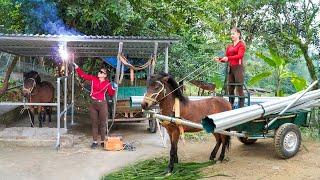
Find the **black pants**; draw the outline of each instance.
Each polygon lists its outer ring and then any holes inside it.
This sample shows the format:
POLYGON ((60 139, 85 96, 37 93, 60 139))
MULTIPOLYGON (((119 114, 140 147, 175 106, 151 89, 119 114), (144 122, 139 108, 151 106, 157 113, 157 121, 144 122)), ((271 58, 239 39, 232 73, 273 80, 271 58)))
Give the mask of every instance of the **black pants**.
MULTIPOLYGON (((238 96, 243 96, 241 97, 239 99, 239 107, 244 107, 244 100, 245 102, 244 95, 243 87, 244 79, 244 69, 243 65, 239 65, 235 66, 230 66, 228 76, 228 83, 238 83, 242 85, 229 85, 228 88, 229 95, 234 95, 235 93, 234 94, 235 88, 238 96)), ((233 107, 235 97, 229 97, 229 101, 233 107)))
POLYGON ((92 131, 93 141, 97 141, 99 130, 100 130, 101 137, 101 141, 103 141, 105 140, 106 130, 106 125, 108 110, 108 105, 106 101, 100 102, 94 101, 94 99, 92 103, 89 107, 89 110, 90 116, 92 123, 92 131))

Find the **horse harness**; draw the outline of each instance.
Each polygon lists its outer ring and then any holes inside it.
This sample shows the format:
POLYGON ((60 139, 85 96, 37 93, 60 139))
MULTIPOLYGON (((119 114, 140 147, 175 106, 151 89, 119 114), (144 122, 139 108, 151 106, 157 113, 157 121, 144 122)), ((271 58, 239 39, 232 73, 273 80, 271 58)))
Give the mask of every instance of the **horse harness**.
POLYGON ((29 93, 27 94, 34 95, 32 94, 31 94, 36 85, 36 80, 34 78, 28 78, 28 81, 30 79, 34 82, 33 83, 31 88, 25 88, 24 84, 23 87, 23 91, 25 91, 29 93))
POLYGON ((164 92, 164 96, 166 96, 166 90, 164 84, 160 81, 155 81, 161 85, 161 89, 157 92, 150 95, 151 96, 146 96, 145 94, 145 99, 149 100, 155 103, 157 103, 161 101, 162 99, 158 101, 157 98, 163 90, 164 92))
MULTIPOLYGON (((157 92, 150 95, 152 96, 145 96, 145 99, 149 100, 155 103, 157 103, 161 101, 168 95, 172 93, 180 87, 172 91, 166 95, 166 90, 164 84, 160 81, 155 81, 161 85, 161 89, 157 92), (162 91, 164 91, 164 97, 158 101, 157 98, 162 91)), ((175 102, 173 108, 174 115, 176 118, 180 118, 180 100, 177 98, 175 98, 175 102)), ((181 135, 180 138, 181 138, 183 143, 185 143, 184 134, 184 130, 182 125, 177 123, 174 123, 178 128, 181 135)), ((166 121, 160 121, 160 124, 163 125, 167 125, 171 123, 172 122, 166 121)))

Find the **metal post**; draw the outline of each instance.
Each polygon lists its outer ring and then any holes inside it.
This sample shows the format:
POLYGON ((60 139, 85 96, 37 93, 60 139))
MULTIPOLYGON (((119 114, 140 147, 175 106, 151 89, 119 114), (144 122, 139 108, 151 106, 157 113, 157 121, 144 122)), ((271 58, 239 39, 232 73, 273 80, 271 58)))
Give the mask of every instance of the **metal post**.
POLYGON ((57 149, 60 148, 60 78, 57 78, 57 134, 56 147, 57 149))
POLYGON ((150 74, 153 75, 154 73, 155 66, 156 62, 155 64, 157 57, 157 52, 158 46, 158 42, 155 42, 154 51, 153 56, 153 60, 151 64, 151 70, 150 74))
MULTIPOLYGON (((71 125, 72 125, 76 124, 74 122, 74 85, 75 71, 74 66, 72 66, 72 77, 71 82, 72 80, 71 84, 72 82, 71 97, 71 125)), ((74 62, 74 53, 72 53, 72 62, 74 62)))
MULTIPOLYGON (((67 90, 68 78, 65 78, 64 81, 64 112, 65 110, 64 117, 64 127, 67 131, 67 107, 68 109, 67 104, 67 90)), ((65 76, 68 76, 68 59, 66 59, 64 60, 65 70, 65 76)), ((67 50, 67 43, 64 44, 64 45, 67 50)))
MULTIPOLYGON (((115 80, 118 85, 119 83, 120 67, 121 63, 120 58, 121 53, 122 55, 123 43, 124 42, 119 42, 119 46, 118 53, 117 62, 116 73, 115 80)), ((117 88, 115 94, 113 98, 113 104, 114 102, 113 106, 112 119, 114 122, 115 118, 116 110, 117 98, 118 90, 117 88)))
POLYGON ((165 67, 163 68, 165 68, 164 72, 167 73, 169 72, 168 61, 168 50, 169 46, 170 45, 166 44, 165 49, 165 65, 164 63, 165 67))

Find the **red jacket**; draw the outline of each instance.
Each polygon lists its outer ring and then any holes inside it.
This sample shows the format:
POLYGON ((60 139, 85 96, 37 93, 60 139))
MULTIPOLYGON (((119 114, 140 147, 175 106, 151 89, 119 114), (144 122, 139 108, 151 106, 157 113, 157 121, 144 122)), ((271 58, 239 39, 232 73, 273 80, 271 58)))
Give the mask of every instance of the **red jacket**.
POLYGON ((225 56, 228 57, 228 61, 230 66, 242 65, 244 56, 245 55, 246 47, 243 41, 239 41, 235 46, 232 44, 227 46, 225 56))
POLYGON ((106 91, 108 94, 108 95, 112 97, 115 93, 115 89, 112 86, 109 80, 102 81, 101 82, 97 76, 89 75, 79 68, 76 68, 76 71, 78 75, 82 78, 86 80, 91 81, 91 91, 90 95, 92 99, 97 100, 106 100, 105 95, 106 91))

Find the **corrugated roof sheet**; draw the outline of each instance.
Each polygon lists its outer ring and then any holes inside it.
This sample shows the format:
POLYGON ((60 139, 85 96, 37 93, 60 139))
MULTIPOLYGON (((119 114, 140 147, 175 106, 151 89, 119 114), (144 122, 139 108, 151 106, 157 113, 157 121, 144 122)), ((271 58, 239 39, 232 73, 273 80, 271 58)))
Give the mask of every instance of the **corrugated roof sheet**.
POLYGON ((121 36, 111 36, 65 35, 54 35, 48 34, 44 35, 34 34, 0 34, 0 51, 22 56, 57 56, 57 52, 58 48, 61 43, 66 43, 69 51, 74 52, 76 57, 95 57, 116 56, 118 52, 119 42, 123 42, 123 53, 129 57, 134 58, 149 58, 154 52, 155 43, 158 43, 158 52, 163 51, 166 46, 179 41, 179 39, 175 37, 165 37, 121 36))

